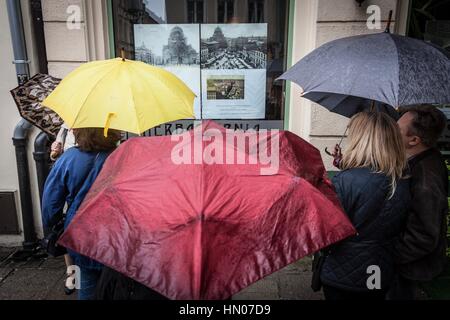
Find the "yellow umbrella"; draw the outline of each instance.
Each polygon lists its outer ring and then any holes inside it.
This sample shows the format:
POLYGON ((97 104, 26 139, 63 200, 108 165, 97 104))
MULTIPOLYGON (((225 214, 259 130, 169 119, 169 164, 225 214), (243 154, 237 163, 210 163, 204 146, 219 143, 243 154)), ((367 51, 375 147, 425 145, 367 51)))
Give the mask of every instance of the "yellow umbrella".
POLYGON ((193 106, 195 95, 179 78, 167 71, 141 62, 119 58, 109 60, 86 63, 70 73, 41 104, 55 111, 65 122, 71 128, 105 128, 105 137, 109 128, 140 134, 153 127, 167 122, 194 117, 193 106))

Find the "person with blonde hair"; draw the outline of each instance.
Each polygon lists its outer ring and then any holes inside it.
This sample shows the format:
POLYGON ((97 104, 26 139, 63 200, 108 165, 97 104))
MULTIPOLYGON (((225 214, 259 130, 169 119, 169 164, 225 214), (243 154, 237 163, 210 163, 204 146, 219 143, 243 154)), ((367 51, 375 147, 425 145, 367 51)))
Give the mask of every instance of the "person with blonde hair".
POLYGON ((332 181, 343 208, 357 230, 357 234, 326 249, 326 253, 320 273, 320 278, 326 300, 356 299, 384 300, 395 273, 393 250, 394 243, 401 233, 405 224, 410 200, 408 179, 404 175, 406 164, 405 150, 399 128, 395 121, 386 114, 378 112, 362 112, 353 116, 349 124, 348 142, 339 165, 342 171, 335 175, 332 181))

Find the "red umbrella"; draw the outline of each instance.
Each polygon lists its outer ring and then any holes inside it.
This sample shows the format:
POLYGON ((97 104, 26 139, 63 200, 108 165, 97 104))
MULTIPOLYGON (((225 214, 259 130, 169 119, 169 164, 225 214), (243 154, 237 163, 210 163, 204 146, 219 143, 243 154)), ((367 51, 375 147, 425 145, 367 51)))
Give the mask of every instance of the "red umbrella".
POLYGON ((329 182, 318 150, 290 132, 252 133, 235 132, 209 122, 179 136, 171 137, 134 138, 120 146, 108 159, 77 214, 60 241, 62 245, 98 261, 124 274, 172 299, 226 299, 260 279, 305 256, 355 233, 354 229, 342 210, 329 182), (261 156, 268 151, 267 155, 276 155, 279 141, 279 171, 267 170, 269 161, 261 156), (221 164, 234 159, 242 164, 221 164), (218 163, 210 164, 209 153, 218 163), (190 164, 178 164, 183 157, 190 164), (198 157, 203 151, 205 161, 198 157), (242 147, 245 136, 247 144, 242 147))

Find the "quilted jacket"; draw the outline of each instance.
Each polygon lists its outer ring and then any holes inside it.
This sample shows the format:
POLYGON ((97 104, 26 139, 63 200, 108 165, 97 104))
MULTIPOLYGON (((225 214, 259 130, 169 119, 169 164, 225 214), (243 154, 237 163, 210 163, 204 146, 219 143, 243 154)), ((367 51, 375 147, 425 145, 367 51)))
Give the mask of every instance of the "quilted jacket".
POLYGON ((368 272, 368 267, 374 265, 379 267, 380 275, 381 289, 388 289, 395 271, 395 264, 393 254, 393 244, 403 230, 406 221, 410 199, 409 182, 406 178, 398 181, 394 195, 390 198, 390 180, 383 174, 374 172, 367 168, 355 168, 340 172, 333 179, 333 184, 344 209, 358 232, 356 235, 330 247, 321 272, 321 279, 324 284, 345 290, 356 291, 367 291, 367 280, 373 274, 368 272))

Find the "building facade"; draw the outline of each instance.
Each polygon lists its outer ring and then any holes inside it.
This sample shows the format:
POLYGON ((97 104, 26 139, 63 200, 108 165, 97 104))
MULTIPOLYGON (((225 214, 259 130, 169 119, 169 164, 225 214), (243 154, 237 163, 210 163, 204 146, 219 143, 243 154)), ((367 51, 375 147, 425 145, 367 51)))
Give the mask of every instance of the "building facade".
POLYGON ((156 64, 156 61, 155 56, 152 51, 145 46, 145 44, 142 44, 142 45, 136 48, 135 52, 136 60, 137 60, 150 64, 156 64))
MULTIPOLYGON (((322 152, 327 169, 332 169, 331 159, 322 151, 338 142, 345 131, 348 120, 300 97, 300 88, 293 84, 279 84, 274 81, 283 71, 317 47, 331 40, 353 35, 384 31, 367 28, 367 7, 375 4, 380 10, 383 27, 390 10, 394 11, 393 31, 405 35, 409 12, 410 0, 365 0, 361 6, 354 0, 293 0, 289 1, 269 0, 213 0, 209 1, 177 0, 155 1, 162 5, 154 9, 149 1, 98 0, 42 0, 43 32, 45 40, 47 72, 55 77, 62 78, 77 67, 88 61, 112 58, 119 55, 118 48, 124 48, 128 56, 151 63, 179 63, 180 53, 172 54, 183 46, 183 36, 177 29, 173 31, 166 47, 161 61, 155 61, 155 54, 141 44, 133 45, 133 23, 197 23, 201 24, 216 23, 267 23, 269 27, 265 52, 244 44, 240 54, 247 56, 254 65, 267 69, 267 106, 266 119, 255 119, 249 123, 257 123, 261 127, 276 127, 288 129, 310 142, 322 152), (176 56, 177 62, 171 57, 176 56)), ((17 86, 14 67, 11 63, 13 55, 5 1, 0 1, 0 43, 5 58, 0 61, 3 73, 0 83, 0 116, 5 123, 0 129, 1 158, 0 163, 0 191, 13 192, 16 200, 16 211, 19 233, 0 236, 0 245, 18 245, 22 240, 22 218, 16 160, 11 137, 20 117, 8 91, 17 86)), ((42 72, 36 57, 37 37, 32 27, 29 1, 21 0, 24 29, 30 63, 30 74, 42 72)), ((32 152, 35 137, 40 131, 35 128, 28 139, 28 153, 35 227, 38 237, 42 236, 39 192, 32 152)), ((186 46, 181 63, 198 63, 200 55, 210 57, 217 49, 229 45, 219 27, 208 42, 202 43, 198 52, 186 46)), ((207 90, 211 98, 217 94, 214 90, 207 90)), ((236 42, 246 40, 237 38, 236 42)))
POLYGON ((163 60, 164 64, 196 64, 199 60, 199 55, 193 47, 187 43, 187 41, 183 31, 181 28, 176 26, 171 30, 167 45, 163 47, 163 60))

